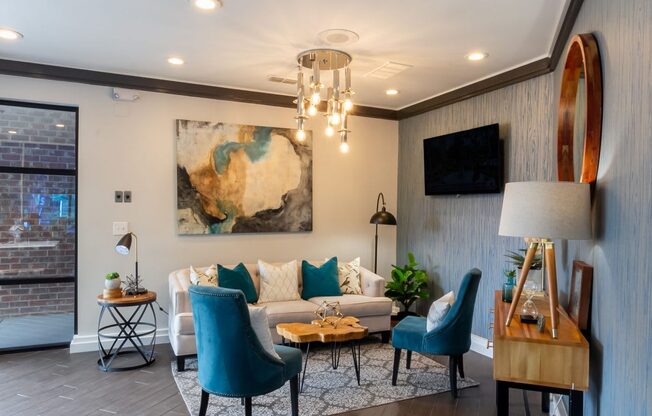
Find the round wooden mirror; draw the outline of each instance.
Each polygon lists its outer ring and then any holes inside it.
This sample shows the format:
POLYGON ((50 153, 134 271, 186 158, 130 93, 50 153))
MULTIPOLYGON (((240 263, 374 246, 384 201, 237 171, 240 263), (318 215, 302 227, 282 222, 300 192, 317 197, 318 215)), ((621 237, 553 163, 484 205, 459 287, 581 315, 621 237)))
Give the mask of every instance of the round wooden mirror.
POLYGON ((557 158, 558 180, 589 183, 594 183, 597 176, 600 148, 602 116, 602 87, 601 66, 599 52, 595 37, 591 34, 580 34, 573 37, 571 41, 562 75, 560 101, 558 112, 557 158))

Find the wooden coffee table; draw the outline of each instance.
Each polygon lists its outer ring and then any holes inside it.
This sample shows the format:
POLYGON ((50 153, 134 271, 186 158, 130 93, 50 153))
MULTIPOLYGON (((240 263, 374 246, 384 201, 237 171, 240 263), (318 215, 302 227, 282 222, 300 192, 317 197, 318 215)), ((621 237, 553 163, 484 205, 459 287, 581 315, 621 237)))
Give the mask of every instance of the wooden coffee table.
MULTIPOLYGON (((310 351, 310 342, 330 343, 331 347, 331 362, 333 370, 338 368, 342 344, 348 342, 350 345, 358 385, 360 385, 360 345, 358 341, 368 336, 368 328, 360 325, 357 318, 348 316, 341 319, 337 322, 336 326, 330 323, 322 324, 320 320, 314 320, 311 324, 301 323, 287 323, 277 324, 276 328, 278 333, 282 338, 284 344, 286 340, 293 344, 307 344, 300 391, 303 392, 303 384, 304 384, 310 351)), ((333 320, 332 316, 329 320, 333 320)))

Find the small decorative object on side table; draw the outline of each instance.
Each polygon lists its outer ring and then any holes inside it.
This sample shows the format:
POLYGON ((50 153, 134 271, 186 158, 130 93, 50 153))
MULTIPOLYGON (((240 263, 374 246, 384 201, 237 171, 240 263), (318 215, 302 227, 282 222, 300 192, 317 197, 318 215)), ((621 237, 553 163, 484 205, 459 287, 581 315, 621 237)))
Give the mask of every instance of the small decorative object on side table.
POLYGON ((106 299, 117 298, 122 297, 121 283, 122 283, 117 272, 106 273, 104 282, 105 288, 103 291, 103 297, 106 299))
POLYGON ((152 364, 155 360, 155 344, 157 324, 155 311, 153 305, 156 300, 156 292, 149 291, 138 295, 129 295, 112 299, 107 299, 102 295, 97 295, 97 302, 101 307, 98 323, 98 348, 99 354, 98 367, 101 371, 110 372, 124 371, 141 368, 152 364), (129 354, 139 354, 144 362, 139 364, 120 367, 112 366, 117 356, 129 354), (114 323, 103 325, 102 320, 107 310, 114 323), (143 318, 148 310, 151 312, 152 322, 144 322, 143 318), (122 351, 125 346, 133 346, 136 350, 122 351), (120 309, 128 307, 136 308, 123 313, 120 309), (112 344, 108 349, 103 346, 102 341, 112 344), (148 336, 151 340, 147 341, 148 336))
POLYGON ((510 303, 512 302, 512 294, 515 284, 516 270, 504 270, 504 274, 507 279, 503 285, 502 294, 502 301, 510 303))

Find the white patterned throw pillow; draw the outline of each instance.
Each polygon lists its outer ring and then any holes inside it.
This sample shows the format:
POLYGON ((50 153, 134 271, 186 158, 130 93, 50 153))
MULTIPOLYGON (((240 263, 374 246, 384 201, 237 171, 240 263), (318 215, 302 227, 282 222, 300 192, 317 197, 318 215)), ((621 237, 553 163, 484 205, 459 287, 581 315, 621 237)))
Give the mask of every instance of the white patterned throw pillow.
MULTIPOLYGON (((358 257, 349 262, 338 262, 338 275, 340 288, 342 294, 362 294, 360 275, 360 258, 358 257)), ((326 259, 327 262, 330 259, 326 259)))
POLYGON ((267 317, 266 307, 260 307, 248 305, 251 325, 261 345, 268 353, 276 358, 280 359, 280 355, 275 351, 267 317))
POLYGON ((449 311, 452 305, 455 301, 455 296, 453 291, 451 291, 446 294, 440 298, 434 301, 429 310, 427 318, 426 326, 426 330, 429 332, 438 327, 444 319, 449 311))
POLYGON ((191 265, 190 268, 190 280, 193 285, 206 286, 218 286, 217 277, 217 270, 216 265, 212 265, 203 272, 196 269, 191 265))
POLYGON ((288 301, 301 299, 298 289, 298 285, 297 264, 296 260, 280 265, 274 265, 258 260, 258 265, 260 277, 260 295, 258 301, 260 303, 278 301, 288 301))

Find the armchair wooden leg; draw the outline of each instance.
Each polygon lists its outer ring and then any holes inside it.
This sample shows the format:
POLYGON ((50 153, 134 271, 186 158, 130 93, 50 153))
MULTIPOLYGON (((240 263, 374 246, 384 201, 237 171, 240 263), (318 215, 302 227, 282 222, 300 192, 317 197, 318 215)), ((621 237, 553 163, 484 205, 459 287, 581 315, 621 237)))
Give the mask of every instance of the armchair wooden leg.
POLYGON ((391 331, 385 331, 381 332, 381 342, 385 344, 388 343, 389 343, 390 339, 391 331))
POLYGON ((396 387, 399 366, 401 353, 401 349, 396 348, 394 354, 393 370, 392 377, 392 385, 396 387))
POLYGON ((449 356, 449 375, 451 391, 453 398, 458 398, 457 381, 457 358, 454 356, 449 356))
POLYGON ((252 398, 250 397, 246 397, 245 400, 245 416, 252 416, 252 398))
POLYGON ((290 379, 291 401, 291 412, 292 416, 298 416, 299 412, 299 402, 298 398, 299 394, 299 386, 298 375, 290 379))
POLYGON ((406 369, 410 369, 411 368, 411 364, 412 352, 411 350, 407 350, 406 365, 406 369))
POLYGON ((457 359, 458 369, 460 377, 463 379, 465 378, 464 372, 463 359, 463 355, 459 355, 457 359))
POLYGON ((202 391, 200 403, 199 416, 204 416, 206 415, 209 399, 209 393, 202 389, 202 391))

